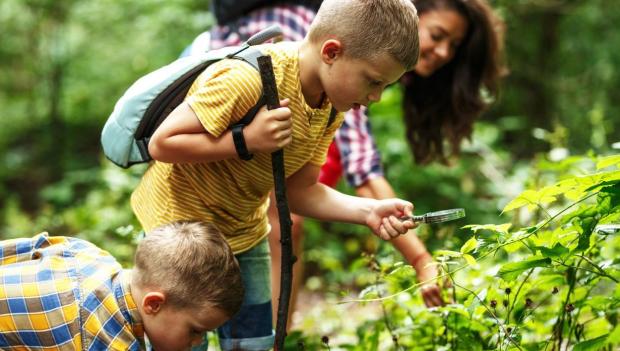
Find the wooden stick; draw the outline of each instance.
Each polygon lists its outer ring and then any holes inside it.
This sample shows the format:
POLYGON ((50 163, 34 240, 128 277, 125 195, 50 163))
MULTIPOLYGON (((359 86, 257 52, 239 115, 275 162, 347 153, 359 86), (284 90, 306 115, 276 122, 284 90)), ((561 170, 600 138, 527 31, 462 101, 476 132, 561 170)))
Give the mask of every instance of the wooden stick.
MULTIPOLYGON (((291 230, 292 224, 286 194, 285 178, 284 155, 283 150, 281 149, 272 153, 272 168, 274 177, 275 191, 280 228, 281 238, 281 262, 280 285, 280 295, 278 301, 277 319, 275 341, 274 345, 275 351, 280 351, 284 350, 284 344, 288 319, 288 312, 292 287, 293 269, 293 265, 296 259, 293 255, 291 230)), ((263 92, 268 110, 279 108, 279 98, 272 65, 271 56, 265 55, 258 58, 259 69, 263 86, 263 92)))

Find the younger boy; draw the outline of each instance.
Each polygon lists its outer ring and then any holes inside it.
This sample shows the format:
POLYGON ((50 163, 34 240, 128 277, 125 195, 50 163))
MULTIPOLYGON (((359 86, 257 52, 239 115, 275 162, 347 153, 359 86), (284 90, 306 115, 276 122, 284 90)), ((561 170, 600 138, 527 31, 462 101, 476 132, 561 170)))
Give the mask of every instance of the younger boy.
POLYGON ((411 0, 325 0, 321 6, 306 38, 300 43, 283 43, 260 46, 261 50, 272 57, 282 108, 269 111, 263 108, 243 130, 229 130, 259 99, 262 89, 258 71, 240 60, 225 60, 210 66, 194 83, 185 100, 159 127, 150 141, 149 152, 156 161, 150 166, 132 197, 132 207, 145 230, 175 220, 196 218, 215 223, 222 231, 240 261, 246 294, 241 312, 220 330, 220 343, 224 349, 265 350, 273 346, 268 248, 266 238, 270 230, 266 214, 269 193, 273 187, 270 152, 283 147, 289 204, 292 212, 322 220, 366 224, 378 236, 389 239, 405 233, 415 225, 411 220, 401 221, 400 217, 411 214, 414 205, 398 199, 380 200, 347 196, 316 182, 319 171, 326 158, 326 151, 343 119, 342 112, 329 124, 331 108, 340 112, 378 101, 385 87, 415 65, 418 57, 417 16, 411 0))
POLYGON ((44 349, 49 350, 143 350, 146 335, 156 351, 188 349, 201 340, 204 333, 219 326, 237 312, 243 299, 243 288, 238 264, 226 242, 216 229, 197 222, 178 222, 153 229, 138 245, 134 270, 124 270, 110 254, 83 240, 67 237, 56 237, 43 233, 29 239, 14 239, 0 242, 0 350, 44 349))

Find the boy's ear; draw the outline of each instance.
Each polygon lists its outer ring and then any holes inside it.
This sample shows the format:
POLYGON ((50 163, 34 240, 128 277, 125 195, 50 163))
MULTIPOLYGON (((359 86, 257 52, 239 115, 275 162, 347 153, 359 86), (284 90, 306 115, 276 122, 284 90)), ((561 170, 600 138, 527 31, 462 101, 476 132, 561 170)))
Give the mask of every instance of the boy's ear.
POLYGON ((327 39, 323 44, 321 48, 321 57, 323 61, 327 64, 331 64, 337 59, 343 55, 343 49, 342 44, 339 40, 335 39, 327 39))
POLYGON ((158 313, 166 302, 166 296, 164 293, 156 291, 152 291, 145 294, 142 300, 142 304, 143 310, 146 314, 154 314, 158 313))

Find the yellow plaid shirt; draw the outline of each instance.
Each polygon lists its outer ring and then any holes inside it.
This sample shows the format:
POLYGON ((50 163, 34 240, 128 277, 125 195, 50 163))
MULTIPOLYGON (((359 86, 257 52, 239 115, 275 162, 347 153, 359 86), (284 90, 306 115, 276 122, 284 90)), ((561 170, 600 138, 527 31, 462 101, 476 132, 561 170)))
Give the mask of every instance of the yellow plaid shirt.
POLYGON ((129 273, 123 271, 120 265, 110 254, 83 240, 66 237, 52 237, 45 232, 30 239, 15 239, 0 242, 0 350, 144 350, 144 335, 142 322, 129 289, 129 273))

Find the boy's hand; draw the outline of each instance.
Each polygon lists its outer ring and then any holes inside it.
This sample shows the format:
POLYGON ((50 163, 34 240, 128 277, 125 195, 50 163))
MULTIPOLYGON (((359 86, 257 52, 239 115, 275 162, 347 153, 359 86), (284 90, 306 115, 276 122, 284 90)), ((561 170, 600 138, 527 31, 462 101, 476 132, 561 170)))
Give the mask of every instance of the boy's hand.
POLYGON ((288 108, 289 102, 288 98, 280 101, 281 107, 273 110, 269 110, 265 107, 261 108, 251 123, 244 128, 244 135, 249 153, 270 153, 282 148, 287 145, 292 141, 292 125, 291 110, 288 108))
POLYGON ((411 220, 400 221, 402 216, 412 216, 413 206, 414 205, 409 202, 397 199, 387 199, 385 200, 377 200, 377 205, 372 209, 367 218, 366 223, 372 230, 374 234, 385 240, 390 240, 400 235, 405 234, 409 230, 418 226, 411 220))

